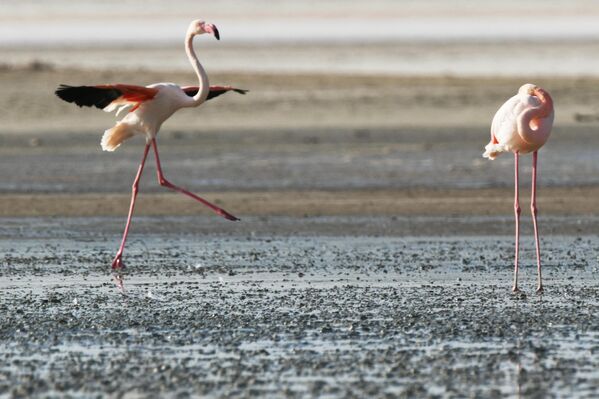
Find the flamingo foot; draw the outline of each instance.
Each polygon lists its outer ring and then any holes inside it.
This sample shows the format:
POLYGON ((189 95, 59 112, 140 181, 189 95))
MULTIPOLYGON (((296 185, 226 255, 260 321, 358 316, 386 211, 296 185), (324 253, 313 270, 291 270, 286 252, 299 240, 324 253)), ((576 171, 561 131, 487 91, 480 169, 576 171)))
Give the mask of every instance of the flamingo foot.
POLYGON ((512 293, 514 294, 518 294, 522 292, 521 291, 515 284, 512 289, 512 293))
POLYGON ((227 219, 228 220, 234 221, 238 221, 242 220, 224 210, 221 209, 221 210, 217 212, 217 214, 227 219))
POLYGON ((112 269, 115 270, 120 270, 125 268, 125 266, 122 260, 122 253, 120 252, 118 252, 115 257, 112 263, 112 269))
POLYGON ((542 285, 539 285, 536 290, 536 294, 538 295, 542 295, 544 293, 544 289, 542 285))

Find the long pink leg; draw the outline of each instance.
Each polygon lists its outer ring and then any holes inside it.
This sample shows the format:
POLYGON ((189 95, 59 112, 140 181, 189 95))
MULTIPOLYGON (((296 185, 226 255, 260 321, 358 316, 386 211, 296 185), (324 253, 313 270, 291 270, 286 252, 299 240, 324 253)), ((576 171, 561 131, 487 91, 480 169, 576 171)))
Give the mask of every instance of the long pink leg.
POLYGON ((531 207, 531 212, 533 217, 533 221, 535 238, 536 252, 537 262, 538 280, 537 293, 542 293, 543 289, 541 271, 540 247, 538 231, 537 222, 537 216, 538 210, 536 204, 536 192, 537 170, 537 166, 538 154, 536 150, 533 154, 532 179, 531 207))
POLYGON ((514 202, 515 220, 515 258, 514 277, 514 281, 512 291, 515 292, 519 292, 518 285, 518 270, 519 248, 519 235, 520 231, 519 224, 521 209, 519 205, 519 156, 518 152, 514 152, 515 160, 515 198, 514 202))
POLYGON ((177 191, 190 197, 194 199, 203 204, 211 209, 216 213, 221 216, 229 220, 236 221, 241 220, 228 212, 200 197, 195 194, 173 184, 166 179, 163 174, 159 157, 156 140, 152 138, 152 147, 153 145, 156 160, 158 180, 160 185, 167 187, 175 191, 177 191))
POLYGON ((140 164, 139 168, 132 186, 132 193, 129 211, 127 220, 121 243, 116 255, 112 263, 112 269, 119 269, 125 266, 122 261, 122 256, 124 249, 129 230, 138 191, 138 186, 149 150, 151 144, 147 143, 145 147, 143 157, 140 164))

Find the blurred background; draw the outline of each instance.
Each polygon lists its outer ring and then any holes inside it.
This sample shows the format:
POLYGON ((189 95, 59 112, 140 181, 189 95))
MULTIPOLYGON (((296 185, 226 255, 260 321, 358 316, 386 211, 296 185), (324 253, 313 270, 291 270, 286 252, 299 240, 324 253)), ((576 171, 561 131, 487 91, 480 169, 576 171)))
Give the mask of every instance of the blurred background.
MULTIPOLYGON (((424 189, 447 195, 488 188, 510 188, 512 183, 512 157, 504 156, 492 164, 480 156, 489 139, 489 124, 498 107, 526 81, 542 85, 553 94, 557 110, 554 134, 541 153, 541 185, 557 189, 572 186, 589 188, 599 184, 599 163, 594 160, 598 140, 599 6, 595 1, 388 1, 239 1, 125 1, 2 1, 0 17, 0 144, 1 192, 8 194, 80 193, 127 194, 143 147, 141 138, 132 139, 114 153, 102 153, 98 144, 103 131, 113 125, 115 117, 95 109, 78 109, 57 99, 52 92, 60 83, 73 84, 127 83, 144 85, 167 80, 186 86, 197 82, 183 50, 183 38, 190 19, 201 18, 218 25, 223 40, 203 36, 194 43, 213 84, 228 84, 251 90, 247 96, 228 94, 197 109, 181 111, 165 123, 160 134, 166 173, 184 186, 203 191, 271 193, 273 201, 292 191, 347 191, 348 198, 370 190, 395 190, 388 199, 405 190, 424 189)), ((193 213, 199 211, 194 205, 186 201, 158 212, 193 213)), ((142 190, 162 193, 148 173, 142 190)), ((95 211, 101 214, 124 211, 101 208, 106 197, 99 196, 95 211)), ((242 212, 269 212, 257 205, 253 208, 240 204, 242 212)), ((529 159, 522 162, 524 180, 529 178, 529 159)), ((355 212, 383 212, 364 208, 355 212)), ((79 214, 70 207, 62 212, 79 214)), ((5 217, 17 210, 4 210, 5 217)))

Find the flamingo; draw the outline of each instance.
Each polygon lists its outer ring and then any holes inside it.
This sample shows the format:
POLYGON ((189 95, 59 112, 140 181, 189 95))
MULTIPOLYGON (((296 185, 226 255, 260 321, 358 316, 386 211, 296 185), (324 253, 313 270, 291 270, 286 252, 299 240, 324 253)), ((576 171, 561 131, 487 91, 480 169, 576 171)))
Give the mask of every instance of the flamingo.
MULTIPOLYGON (((192 66, 196 73, 199 81, 198 86, 181 87, 172 83, 156 83, 145 87, 125 84, 112 84, 89 86, 76 86, 60 85, 55 93, 60 99, 81 106, 94 106, 108 112, 117 111, 117 116, 126 108, 131 107, 128 113, 110 129, 105 131, 101 140, 101 146, 104 151, 114 151, 127 139, 137 135, 145 135, 146 141, 142 158, 132 186, 132 192, 128 216, 120 246, 112 263, 112 270, 124 268, 123 255, 138 192, 139 182, 151 145, 155 156, 158 180, 160 185, 188 196, 210 208, 217 214, 231 221, 240 220, 235 216, 202 198, 172 183, 165 178, 160 162, 156 137, 163 122, 181 108, 197 107, 206 101, 230 91, 244 94, 248 91, 228 86, 210 86, 207 74, 199 61, 193 48, 193 40, 195 36, 206 33, 214 35, 216 39, 221 40, 217 27, 201 20, 194 20, 190 24, 185 37, 185 49, 192 66)), ((119 285, 122 289, 122 279, 119 285)))
POLYGON ((536 191, 538 151, 548 139, 553 125, 554 115, 553 100, 547 91, 533 84, 525 84, 519 89, 517 94, 503 104, 493 118, 491 129, 491 141, 486 145, 483 157, 493 160, 500 154, 504 152, 513 152, 515 161, 515 199, 514 203, 515 219, 515 256, 514 279, 512 291, 515 293, 519 292, 518 283, 519 229, 519 222, 521 211, 519 204, 519 179, 518 170, 520 154, 532 153, 532 183, 531 208, 534 230, 537 264, 537 275, 538 283, 536 292, 540 294, 543 292, 539 238, 537 223, 536 191))

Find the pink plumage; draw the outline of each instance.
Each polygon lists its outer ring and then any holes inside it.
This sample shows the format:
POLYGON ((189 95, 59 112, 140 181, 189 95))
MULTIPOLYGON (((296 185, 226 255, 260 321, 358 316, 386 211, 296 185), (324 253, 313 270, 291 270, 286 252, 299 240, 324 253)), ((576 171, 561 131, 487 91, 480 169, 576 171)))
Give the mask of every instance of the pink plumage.
POLYGON ((532 84, 526 84, 519 88, 518 93, 503 104, 493 118, 491 129, 491 141, 486 145, 483 157, 493 160, 503 152, 514 152, 515 164, 515 199, 514 203, 515 219, 515 259, 513 291, 518 293, 519 223, 521 210, 519 204, 519 176, 518 171, 520 154, 533 153, 532 182, 531 211, 533 219, 536 251, 538 280, 537 293, 543 292, 539 238, 537 222, 536 190, 538 150, 544 145, 549 137, 553 125, 554 115, 553 100, 547 91, 532 84))
POLYGON ((531 84, 526 84, 519 88, 518 93, 503 104, 493 118, 491 129, 491 141, 485 148, 484 158, 495 159, 501 152, 516 152, 523 154, 536 151, 542 147, 549 137, 552 128, 554 116, 553 103, 551 96, 543 89, 531 84))

